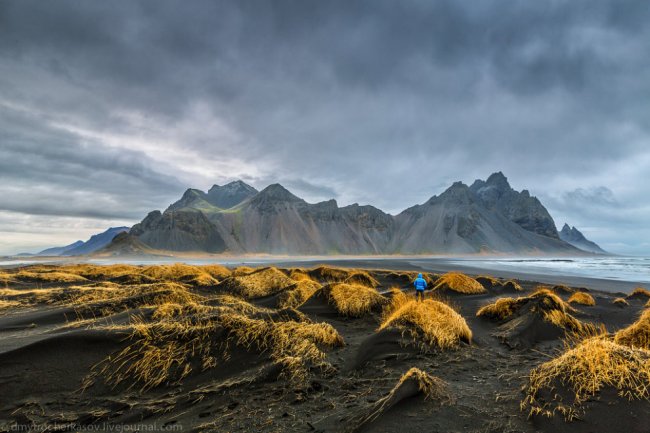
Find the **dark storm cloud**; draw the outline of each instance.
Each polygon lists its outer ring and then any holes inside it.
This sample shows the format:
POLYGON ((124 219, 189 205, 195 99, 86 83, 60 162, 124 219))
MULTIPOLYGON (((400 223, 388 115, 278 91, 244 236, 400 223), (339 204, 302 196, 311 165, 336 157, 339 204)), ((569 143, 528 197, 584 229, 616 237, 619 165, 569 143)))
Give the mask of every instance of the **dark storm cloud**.
MULTIPOLYGON (((592 238, 622 226, 634 227, 648 202, 643 180, 648 167, 650 82, 645 77, 650 65, 650 5, 645 1, 407 1, 220 1, 44 2, 0 1, 0 164, 4 210, 34 214, 136 219, 150 208, 163 208, 187 186, 203 188, 238 176, 260 188, 277 180, 310 201, 336 197, 340 203, 370 203, 393 213, 426 199, 454 180, 469 182, 502 169, 517 189, 527 188, 545 200, 552 212, 576 226, 590 226, 592 238), (596 212, 615 198, 618 213, 596 212)), ((628 228, 616 245, 633 252, 635 234, 628 228)))

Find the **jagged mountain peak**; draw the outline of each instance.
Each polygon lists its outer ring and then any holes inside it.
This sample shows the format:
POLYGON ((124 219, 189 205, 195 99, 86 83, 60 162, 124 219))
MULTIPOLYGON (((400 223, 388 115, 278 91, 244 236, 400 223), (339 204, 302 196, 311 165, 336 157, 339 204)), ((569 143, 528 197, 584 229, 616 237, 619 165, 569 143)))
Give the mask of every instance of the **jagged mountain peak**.
POLYGON ((500 171, 499 171, 490 175, 485 182, 488 185, 493 185, 502 189, 510 189, 511 187, 506 176, 500 171))
POLYGON ((208 190, 208 195, 213 194, 218 191, 229 191, 233 192, 238 191, 248 191, 252 192, 257 193, 257 190, 251 186, 247 184, 241 180, 236 180, 228 183, 222 186, 215 184, 208 190))
POLYGON ((582 232, 578 230, 575 226, 570 226, 566 223, 562 226, 562 230, 558 232, 560 239, 584 251, 600 254, 607 254, 600 246, 598 246, 595 242, 591 241, 584 236, 582 232))
POLYGON ((293 194, 279 183, 275 183, 268 186, 260 192, 257 195, 254 199, 260 198, 267 199, 271 199, 277 201, 299 202, 303 202, 303 200, 293 194))

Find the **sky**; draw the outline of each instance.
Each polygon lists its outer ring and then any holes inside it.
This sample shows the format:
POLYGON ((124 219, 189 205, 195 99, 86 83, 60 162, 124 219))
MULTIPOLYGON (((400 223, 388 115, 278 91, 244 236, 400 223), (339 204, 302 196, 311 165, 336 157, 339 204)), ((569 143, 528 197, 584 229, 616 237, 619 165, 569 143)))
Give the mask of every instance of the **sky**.
POLYGON ((454 181, 472 182, 501 170, 516 190, 527 189, 547 207, 559 228, 567 221, 610 252, 650 256, 650 25, 650 3, 645 0, 497 1, 309 1, 67 1, 1 0, 0 5, 0 255, 71 243, 113 226, 135 224, 153 209, 164 209, 189 187, 204 189, 239 178, 259 189, 277 181, 310 203, 335 198, 339 204, 371 204, 393 214, 442 192, 454 181))

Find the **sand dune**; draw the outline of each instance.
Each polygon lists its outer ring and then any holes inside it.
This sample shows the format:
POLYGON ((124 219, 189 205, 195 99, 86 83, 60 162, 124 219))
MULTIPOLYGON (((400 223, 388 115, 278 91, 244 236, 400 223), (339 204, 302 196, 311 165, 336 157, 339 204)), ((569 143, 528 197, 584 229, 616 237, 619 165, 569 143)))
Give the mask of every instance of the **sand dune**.
POLYGON ((0 426, 4 431, 19 428, 76 430, 86 426, 106 430, 125 425, 188 431, 249 431, 388 432, 417 429, 422 431, 519 432, 648 431, 650 376, 647 342, 648 292, 638 290, 622 302, 620 295, 567 286, 539 288, 536 283, 483 276, 472 278, 457 274, 426 275, 431 287, 424 302, 416 303, 410 283, 418 271, 343 269, 325 266, 310 268, 231 268, 180 265, 158 266, 40 266, 2 270, 6 288, 0 290, 0 426), (579 385, 592 374, 579 369, 600 353, 613 361, 595 370, 592 388, 579 385))

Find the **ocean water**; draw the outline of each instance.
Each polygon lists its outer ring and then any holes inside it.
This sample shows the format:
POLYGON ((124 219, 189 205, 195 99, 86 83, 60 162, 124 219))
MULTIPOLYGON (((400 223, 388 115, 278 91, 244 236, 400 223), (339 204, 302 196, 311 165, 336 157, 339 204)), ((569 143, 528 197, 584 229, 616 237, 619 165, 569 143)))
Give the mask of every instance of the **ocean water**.
POLYGON ((474 259, 470 258, 459 260, 450 260, 449 263, 468 266, 505 271, 511 271, 526 274, 544 274, 561 275, 621 281, 631 281, 643 283, 650 283, 650 257, 627 257, 617 256, 612 257, 564 258, 518 258, 496 259, 474 259))

